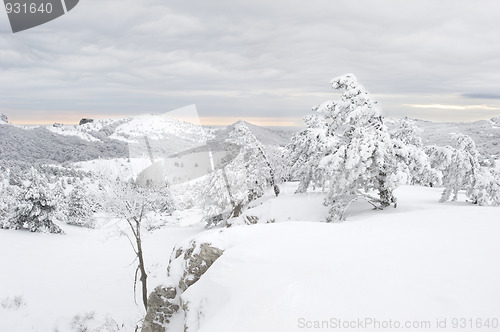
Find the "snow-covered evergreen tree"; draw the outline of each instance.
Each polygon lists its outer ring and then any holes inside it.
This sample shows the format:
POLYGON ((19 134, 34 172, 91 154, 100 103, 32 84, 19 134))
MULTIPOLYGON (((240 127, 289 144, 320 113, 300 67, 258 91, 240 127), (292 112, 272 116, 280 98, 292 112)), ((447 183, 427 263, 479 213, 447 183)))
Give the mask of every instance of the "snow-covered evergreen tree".
POLYGON ((50 185, 52 189, 53 197, 56 203, 56 219, 62 222, 67 222, 68 218, 68 199, 65 192, 63 185, 64 182, 63 179, 59 179, 54 185, 50 185))
POLYGON ((393 141, 395 153, 398 160, 398 166, 408 177, 407 184, 414 184, 430 186, 440 183, 441 177, 441 173, 431 167, 430 161, 424 150, 421 138, 419 136, 420 129, 411 121, 407 119, 402 119, 397 121, 396 126, 390 133, 393 141))
POLYGON ((299 179, 299 186, 296 192, 305 192, 312 183, 314 187, 319 186, 324 188, 325 182, 328 178, 324 168, 319 167, 320 161, 331 151, 331 147, 336 145, 337 142, 335 138, 328 134, 328 127, 324 116, 317 114, 304 117, 307 128, 296 135, 293 136, 290 144, 286 147, 285 158, 287 161, 290 173, 289 179, 299 179))
POLYGON ((284 157, 285 148, 280 146, 270 146, 266 146, 266 150, 269 162, 270 162, 271 166, 274 170, 275 175, 274 176, 276 183, 279 184, 285 181, 289 177, 288 172, 287 162, 284 157))
POLYGON ((238 216, 241 212, 244 206, 248 201, 248 191, 246 182, 246 170, 242 167, 243 161, 243 157, 241 154, 229 164, 220 169, 214 171, 208 175, 205 186, 203 206, 205 219, 208 228, 219 225, 225 225, 228 219, 234 216, 238 216))
POLYGON ((8 216, 9 208, 10 196, 8 192, 9 183, 8 182, 8 174, 7 170, 0 165, 0 229, 5 227, 6 228, 8 216))
POLYGON ((469 186, 467 190, 467 196, 471 198, 473 203, 484 206, 500 206, 500 173, 493 169, 485 167, 481 167, 475 174, 475 179, 474 186, 469 186))
POLYGON ((426 152, 429 156, 432 167, 442 172, 442 182, 444 189, 440 201, 443 202, 450 200, 457 201, 459 190, 464 190, 469 201, 475 204, 482 205, 499 205, 500 203, 498 188, 500 187, 499 174, 494 170, 480 165, 481 156, 472 138, 467 135, 461 134, 454 134, 452 137, 453 146, 440 147, 432 146, 426 148, 426 152))
POLYGON ((365 89, 360 85, 352 73, 331 80, 332 88, 342 91, 341 99, 334 101, 328 101, 312 109, 317 116, 306 119, 308 128, 299 134, 292 143, 292 158, 298 166, 298 174, 301 174, 301 190, 305 190, 316 175, 320 183, 328 179, 328 196, 325 202, 330 208, 329 221, 335 221, 344 219, 344 212, 351 202, 359 198, 363 198, 379 209, 397 203, 392 191, 406 180, 406 176, 398 167, 398 162, 391 137, 389 135, 376 102, 365 89), (379 197, 371 196, 370 191, 375 191, 379 197))
POLYGON ((276 196, 278 196, 280 191, 278 186, 274 168, 263 145, 257 139, 243 121, 237 121, 233 126, 227 137, 226 142, 229 150, 233 145, 239 147, 239 152, 238 157, 228 164, 224 164, 222 168, 213 172, 208 176, 204 202, 204 210, 208 227, 225 223, 228 218, 239 216, 246 205, 250 202, 262 196, 266 188, 272 187, 276 196))
POLYGON ((44 232, 64 234, 60 227, 54 223, 56 212, 56 204, 48 183, 47 179, 32 167, 28 177, 28 182, 21 194, 20 202, 15 211, 15 214, 10 224, 10 228, 21 229, 27 229, 33 232, 44 232))
POLYGON ((82 182, 77 181, 69 195, 68 201, 67 218, 67 223, 69 224, 87 227, 90 228, 94 228, 95 224, 93 217, 93 203, 87 192, 86 188, 82 182))
POLYGON ((243 158, 243 165, 246 171, 246 181, 248 192, 248 201, 251 201, 263 195, 264 191, 267 187, 272 187, 276 196, 279 196, 279 188, 276 183, 275 172, 268 157, 266 150, 263 146, 252 133, 246 124, 242 121, 238 121, 234 126, 233 130, 229 133, 227 142, 238 145, 243 158))

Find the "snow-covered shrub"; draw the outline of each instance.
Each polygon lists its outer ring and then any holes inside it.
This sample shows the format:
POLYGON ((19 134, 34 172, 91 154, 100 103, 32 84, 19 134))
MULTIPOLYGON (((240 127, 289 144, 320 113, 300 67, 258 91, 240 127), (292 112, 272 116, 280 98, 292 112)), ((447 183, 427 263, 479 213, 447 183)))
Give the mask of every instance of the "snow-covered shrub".
POLYGON ((74 316, 71 322, 72 331, 77 332, 85 332, 90 331, 89 327, 88 326, 89 323, 94 320, 94 312, 87 312, 89 313, 82 314, 78 314, 74 316))
POLYGON ((377 208, 382 208, 397 203, 392 191, 400 184, 407 181, 407 175, 399 169, 398 162, 391 138, 387 130, 376 102, 351 73, 331 80, 332 87, 343 92, 339 100, 326 102, 313 108, 315 115, 305 119, 308 128, 295 136, 288 148, 290 152, 291 167, 300 180, 299 191, 305 191, 311 182, 328 188, 328 196, 325 202, 330 208, 329 221, 343 220, 346 209, 351 202, 359 198, 365 199, 377 208), (379 197, 370 196, 370 191, 375 191, 379 197))
POLYGON ((95 312, 92 311, 88 312, 74 315, 70 323, 71 332, 118 332, 122 330, 114 319, 109 315, 104 316, 106 317, 99 317, 95 312))
POLYGON ((196 181, 190 182, 186 182, 174 185, 168 188, 169 190, 169 194, 172 200, 172 204, 171 209, 176 210, 184 210, 198 207, 202 207, 203 203, 203 193, 206 187, 206 183, 205 179, 201 179, 196 181))
POLYGON ((165 186, 166 187, 156 188, 142 189, 143 195, 147 197, 148 204, 151 210, 157 213, 161 213, 170 214, 175 210, 175 204, 169 187, 165 186))
POLYGON ((442 202, 450 200, 457 201, 459 190, 465 190, 467 198, 474 204, 483 205, 500 205, 499 192, 499 174, 492 169, 482 166, 480 162, 482 158, 478 151, 472 138, 463 134, 454 134, 452 137, 453 146, 440 147, 434 146, 426 147, 426 152, 429 156, 433 168, 442 172, 442 182, 444 189, 440 201, 442 202))
POLYGON ((8 228, 21 229, 27 229, 33 232, 43 232, 63 234, 64 232, 54 223, 56 212, 56 203, 46 178, 39 173, 35 168, 32 168, 28 177, 28 183, 23 189, 19 198, 19 203, 16 209, 13 217, 9 222, 8 228))
POLYGON ((0 306, 5 309, 14 310, 16 310, 25 305, 26 305, 26 303, 23 296, 22 295, 18 295, 18 296, 2 298, 0 301, 0 306))

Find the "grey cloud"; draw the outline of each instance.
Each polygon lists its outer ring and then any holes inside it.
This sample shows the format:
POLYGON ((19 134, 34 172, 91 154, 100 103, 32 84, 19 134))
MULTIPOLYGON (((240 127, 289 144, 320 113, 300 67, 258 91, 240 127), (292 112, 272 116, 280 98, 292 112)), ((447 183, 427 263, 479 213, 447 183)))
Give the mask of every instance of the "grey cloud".
POLYGON ((464 97, 474 99, 500 99, 500 94, 480 93, 466 93, 461 95, 464 97))
MULTIPOLYGON (((496 13, 500 11, 500 2, 484 1, 480 5, 467 1, 283 1, 209 1, 199 2, 147 0, 143 1, 121 0, 86 0, 58 20, 16 35, 0 33, 0 108, 4 113, 10 110, 27 114, 36 110, 120 113, 160 112, 195 102, 200 112, 207 116, 304 116, 313 105, 324 100, 312 93, 331 93, 328 83, 332 77, 352 71, 371 93, 382 95, 459 95, 464 91, 485 91, 489 94, 500 90, 500 29, 496 13)), ((382 101, 392 114, 405 112, 404 103, 419 103, 418 101, 395 103, 382 101)), ((0 31, 5 31, 4 23, 0 14, 0 31)), ((411 109, 412 115, 419 110, 411 109)))

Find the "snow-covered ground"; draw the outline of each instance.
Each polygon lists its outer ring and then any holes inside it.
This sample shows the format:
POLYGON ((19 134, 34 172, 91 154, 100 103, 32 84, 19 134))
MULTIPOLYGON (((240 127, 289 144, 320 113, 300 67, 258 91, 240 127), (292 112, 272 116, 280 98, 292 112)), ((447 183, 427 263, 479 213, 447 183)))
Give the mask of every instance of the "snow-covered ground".
MULTIPOLYGON (((223 246, 225 251, 201 279, 184 293, 183 297, 200 308, 200 318, 190 322, 194 331, 256 331, 387 330, 374 325, 345 329, 338 327, 339 321, 380 323, 421 324, 416 330, 437 331, 437 320, 446 320, 447 328, 439 331, 453 330, 453 319, 467 319, 466 324, 477 324, 477 319, 500 319, 500 267, 498 261, 500 250, 500 209, 492 207, 479 207, 463 202, 438 203, 441 189, 406 186, 397 190, 399 207, 374 212, 369 205, 359 203, 350 208, 347 222, 331 224, 318 222, 327 212, 318 193, 293 195, 294 184, 286 184, 279 198, 268 196, 255 203, 247 213, 275 223, 217 229, 204 232, 201 224, 186 227, 171 225, 145 235, 144 240, 150 290, 166 279, 166 269, 171 250, 177 242, 196 236, 223 246)), ((117 236, 116 226, 109 222, 106 227, 94 230, 65 226, 66 236, 39 234, 19 231, 0 231, 0 265, 0 331, 84 331, 78 326, 87 324, 90 331, 131 331, 144 314, 138 293, 138 306, 133 300, 134 254, 126 237, 117 236), (90 313, 95 313, 92 319, 84 319, 90 313)), ((182 331, 181 320, 177 319, 171 331, 182 331)), ((188 212, 174 214, 184 225, 183 218, 188 212)), ((475 326, 460 331, 478 331, 475 326)))
MULTIPOLYGON (((211 267, 204 276, 183 295, 184 299, 201 306, 200 320, 190 322, 196 331, 240 331, 365 330, 391 330, 377 327, 375 321, 384 324, 390 320, 397 324, 421 324, 416 330, 437 330, 436 320, 447 320, 447 331, 455 330, 452 325, 453 318, 480 319, 500 319, 500 266, 497 262, 499 257, 500 211, 496 208, 484 208, 462 203, 436 203, 439 197, 439 189, 416 187, 404 187, 398 190, 400 207, 373 212, 362 205, 353 206, 348 222, 334 224, 301 222, 292 222, 231 228, 221 233, 213 232, 214 241, 225 243, 226 251, 211 267), (339 321, 355 322, 350 329, 341 329, 339 321), (365 327, 357 325, 358 320, 374 323, 365 327), (426 329, 427 321, 432 325, 426 329)), ((475 325, 461 330, 478 331, 475 325)), ((317 208, 313 206, 309 210, 313 216, 317 208)), ((296 209, 300 202, 293 202, 296 209)), ((272 206, 278 205, 279 197, 272 206)))
MULTIPOLYGON (((2 268, 0 275, 0 331, 20 332, 29 331, 86 331, 77 327, 78 315, 82 324, 88 325, 90 331, 134 331, 135 325, 145 314, 138 290, 136 306, 133 295, 133 284, 136 264, 134 260, 135 255, 126 237, 119 235, 118 228, 112 223, 106 227, 96 230, 83 229, 75 226, 64 226, 66 236, 34 233, 19 231, 0 231, 1 264, 2 268), (94 313, 94 318, 84 323, 84 317, 90 313, 94 313), (16 297, 23 303, 17 308, 16 297)), ((152 233, 145 233, 144 241, 151 291, 165 276, 170 252, 178 240, 197 233, 203 228, 199 226, 184 228, 179 226, 167 227, 152 233)))

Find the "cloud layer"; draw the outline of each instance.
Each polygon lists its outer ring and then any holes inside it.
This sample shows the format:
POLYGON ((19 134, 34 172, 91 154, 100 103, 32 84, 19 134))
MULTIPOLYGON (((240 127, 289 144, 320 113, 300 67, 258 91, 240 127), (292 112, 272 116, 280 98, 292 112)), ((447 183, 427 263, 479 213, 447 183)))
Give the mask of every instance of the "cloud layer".
POLYGON ((104 116, 163 112, 195 102, 202 117, 249 118, 299 118, 308 113, 311 107, 331 97, 328 82, 331 78, 349 72, 354 73, 365 87, 377 96, 387 113, 393 116, 411 116, 448 121, 487 118, 500 114, 500 102, 490 96, 498 96, 500 88, 500 2, 496 1, 339 1, 209 1, 199 2, 148 0, 85 0, 66 15, 48 24, 17 34, 11 33, 5 12, 0 11, 0 112, 7 113, 11 119, 21 121, 62 117, 104 116), (460 107, 443 109, 434 105, 456 105, 460 107), (466 107, 483 104, 484 108, 466 107))

